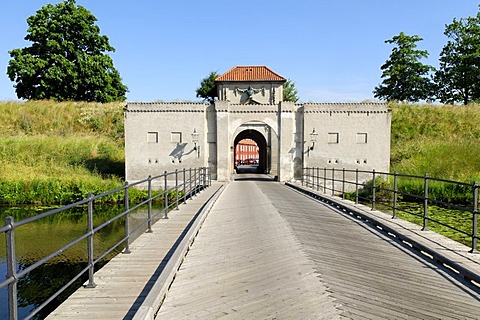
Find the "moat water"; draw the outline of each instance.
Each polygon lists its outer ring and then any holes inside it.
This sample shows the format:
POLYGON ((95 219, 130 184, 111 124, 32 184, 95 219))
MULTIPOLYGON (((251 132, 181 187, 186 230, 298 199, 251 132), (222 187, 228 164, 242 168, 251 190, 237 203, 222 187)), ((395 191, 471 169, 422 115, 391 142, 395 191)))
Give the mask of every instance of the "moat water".
MULTIPOLYGON (((86 208, 75 208, 77 209, 62 212, 16 228, 15 233, 17 273, 23 270, 37 261, 54 252, 85 233, 87 229, 87 213, 86 208)), ((19 279, 18 288, 18 307, 19 318, 23 318, 40 305, 87 266, 87 241, 83 240, 43 265, 35 269, 19 279)), ((121 240, 124 235, 124 218, 119 218, 94 235, 95 258, 121 240)), ((0 225, 3 225, 7 216, 13 216, 15 222, 39 214, 52 208, 24 207, 0 207, 0 225)), ((106 206, 94 206, 94 225, 97 226, 122 212, 123 206, 110 205, 106 206)), ((88 279, 84 276, 68 290, 47 306, 36 318, 43 318, 47 315, 60 303, 88 279)), ((0 233, 0 278, 2 282, 7 276, 5 235, 0 233)), ((8 319, 8 299, 7 288, 1 288, 0 293, 0 319, 8 319)), ((124 248, 120 248, 107 257, 104 263, 124 248)), ((133 228, 135 227, 135 218, 130 220, 133 228)))

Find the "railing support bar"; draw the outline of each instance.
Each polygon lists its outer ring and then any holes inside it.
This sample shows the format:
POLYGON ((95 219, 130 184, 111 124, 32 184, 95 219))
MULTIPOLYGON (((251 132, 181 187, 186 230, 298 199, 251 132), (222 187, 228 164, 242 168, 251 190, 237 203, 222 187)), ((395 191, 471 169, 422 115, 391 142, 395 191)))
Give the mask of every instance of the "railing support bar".
POLYGON ((326 167, 324 167, 324 171, 323 180, 324 180, 323 191, 324 195, 326 192, 326 187, 327 171, 326 167))
POLYGON ((397 218, 397 207, 398 189, 398 180, 397 182, 398 176, 398 174, 395 170, 394 175, 394 185, 393 204, 393 214, 392 218, 395 219, 397 218))
POLYGON ((473 213, 472 220, 472 247, 470 251, 472 253, 478 253, 477 248, 478 232, 477 228, 478 228, 478 189, 479 187, 476 181, 475 181, 473 185, 473 210, 472 215, 473 213))
POLYGON ((152 230, 152 179, 151 175, 149 175, 148 180, 148 201, 149 199, 148 206, 148 212, 147 229, 146 233, 150 233, 154 232, 152 230))
POLYGON ((371 209, 372 211, 375 210, 376 194, 376 178, 375 169, 373 169, 372 174, 373 177, 372 182, 372 202, 371 209))
POLYGON ((183 168, 183 203, 186 203, 187 199, 186 192, 186 170, 187 169, 183 168))
POLYGON ((18 319, 18 289, 17 285, 18 281, 17 274, 15 246, 15 232, 14 219, 12 216, 8 216, 5 221, 6 225, 10 225, 12 227, 5 234, 6 239, 7 259, 7 278, 12 278, 15 280, 8 285, 8 312, 10 320, 14 320, 18 319))
POLYGON ((169 200, 168 199, 168 175, 167 171, 164 171, 164 219, 168 219, 169 200))
POLYGON ((193 169, 189 168, 189 197, 191 200, 192 196, 192 170, 193 169))
POLYGON ((428 230, 428 185, 428 175, 429 174, 425 173, 424 178, 424 193, 423 214, 423 224, 422 231, 424 231, 428 230))
POLYGON ((178 185, 178 171, 176 168, 175 173, 175 184, 176 200, 176 210, 179 210, 179 201, 178 190, 179 192, 178 185))
POLYGON ((88 223, 87 227, 89 235, 87 243, 88 247, 88 251, 89 281, 85 286, 87 288, 95 288, 96 286, 94 279, 94 241, 93 236, 94 238, 93 225, 93 202, 92 195, 90 192, 88 195, 89 200, 87 213, 88 219, 88 223))
MULTIPOLYGON (((129 218, 129 214, 125 214, 125 234, 126 240, 125 245, 125 249, 122 253, 127 254, 131 253, 130 248, 129 250, 130 238, 130 233, 129 218)), ((124 207, 125 211, 129 210, 129 189, 128 182, 125 182, 125 196, 124 207)))
POLYGON ((355 174, 355 189, 356 187, 355 194, 355 204, 358 204, 359 202, 359 171, 357 167, 355 174))
POLYGON ((208 180, 209 178, 208 186, 211 186, 211 182, 212 178, 211 168, 209 167, 207 167, 208 173, 208 180))
POLYGON ((332 168, 332 195, 336 194, 335 193, 335 168, 332 168))

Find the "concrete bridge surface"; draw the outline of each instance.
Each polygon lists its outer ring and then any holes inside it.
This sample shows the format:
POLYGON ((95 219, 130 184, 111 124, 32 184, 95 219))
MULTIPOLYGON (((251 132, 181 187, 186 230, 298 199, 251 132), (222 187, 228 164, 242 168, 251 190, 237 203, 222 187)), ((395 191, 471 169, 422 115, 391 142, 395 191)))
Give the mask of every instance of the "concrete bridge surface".
MULTIPOLYGON (((149 318, 162 319, 480 319, 480 292, 478 288, 447 269, 424 257, 403 243, 354 218, 306 196, 284 185, 256 175, 237 175, 238 179, 225 185, 215 184, 192 202, 171 213, 171 219, 160 222, 157 232, 143 235, 131 245, 132 253, 113 260, 97 273, 98 285, 96 289, 80 289, 60 307, 51 314, 50 318, 131 319, 149 318), (146 253, 137 253, 161 234, 174 234, 177 240, 181 227, 174 231, 166 231, 169 224, 175 221, 175 216, 189 216, 184 212, 199 212, 201 202, 211 197, 217 189, 216 202, 206 210, 203 222, 198 224, 198 231, 182 264, 174 270, 175 277, 163 301, 165 291, 157 289, 163 269, 158 266, 166 263, 165 252, 151 245, 146 253), (148 259, 144 255, 156 256, 156 267, 143 267, 140 262, 148 259), (136 286, 125 282, 130 278, 136 279, 138 290, 128 293, 126 288, 136 286), (148 303, 159 304, 160 310, 148 309, 148 303), (117 289, 105 293, 109 284, 117 289), (143 243, 143 236, 151 238, 143 243), (160 292, 162 297, 151 297, 160 292)), ((480 265, 476 257, 471 259, 475 264, 480 265)))

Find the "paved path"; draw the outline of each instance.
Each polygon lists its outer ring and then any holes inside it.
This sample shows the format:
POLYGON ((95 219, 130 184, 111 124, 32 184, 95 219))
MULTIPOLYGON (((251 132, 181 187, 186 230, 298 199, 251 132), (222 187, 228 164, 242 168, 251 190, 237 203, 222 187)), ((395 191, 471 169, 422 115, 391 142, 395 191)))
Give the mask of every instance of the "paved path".
POLYGON ((312 264, 302 251, 300 245, 289 226, 255 182, 249 181, 239 181, 228 184, 206 219, 165 300, 156 319, 340 319, 336 304, 318 276, 312 264))
POLYGON ((333 319, 338 318, 361 319, 480 319, 480 296, 477 291, 440 268, 423 259, 409 249, 361 222, 341 214, 278 183, 259 181, 238 181, 230 183, 209 214, 181 268, 156 319, 333 319))

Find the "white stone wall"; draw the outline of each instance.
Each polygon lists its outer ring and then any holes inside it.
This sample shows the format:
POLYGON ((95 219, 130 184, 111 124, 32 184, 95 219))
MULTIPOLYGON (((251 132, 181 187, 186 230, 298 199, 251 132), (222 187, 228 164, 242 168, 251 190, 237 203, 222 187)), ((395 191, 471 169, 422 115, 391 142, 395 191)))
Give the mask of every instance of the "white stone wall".
POLYGON ((208 127, 206 119, 208 105, 201 103, 173 103, 128 103, 125 114, 125 145, 126 179, 131 182, 145 179, 150 175, 154 176, 159 175, 166 171, 182 170, 184 168, 206 166, 210 155, 207 140, 208 127), (194 150, 194 144, 191 139, 194 128, 198 134, 197 150, 194 150))
POLYGON ((305 144, 304 165, 310 167, 320 167, 371 170, 389 172, 390 148, 391 114, 386 104, 376 103, 354 104, 344 104, 304 104, 304 138, 305 144), (310 133, 315 129, 318 135, 313 150, 308 151, 308 147, 312 145, 310 133))
POLYGON ((390 157, 390 132, 391 112, 385 104, 377 103, 322 103, 294 104, 290 102, 255 105, 236 104, 226 101, 216 101, 214 105, 199 103, 128 103, 125 112, 125 139, 126 179, 130 182, 161 174, 165 171, 194 167, 209 166, 212 170, 213 178, 223 181, 230 180, 234 170, 233 158, 234 150, 234 142, 237 135, 246 129, 259 131, 267 140, 269 159, 273 175, 278 175, 280 181, 287 181, 302 176, 302 167, 321 167, 372 170, 388 172, 390 157), (317 138, 313 150, 308 150, 312 145, 310 134, 315 127, 317 138), (199 133, 197 147, 195 151, 191 135, 194 130, 199 133), (266 127, 270 133, 262 132, 266 127))

